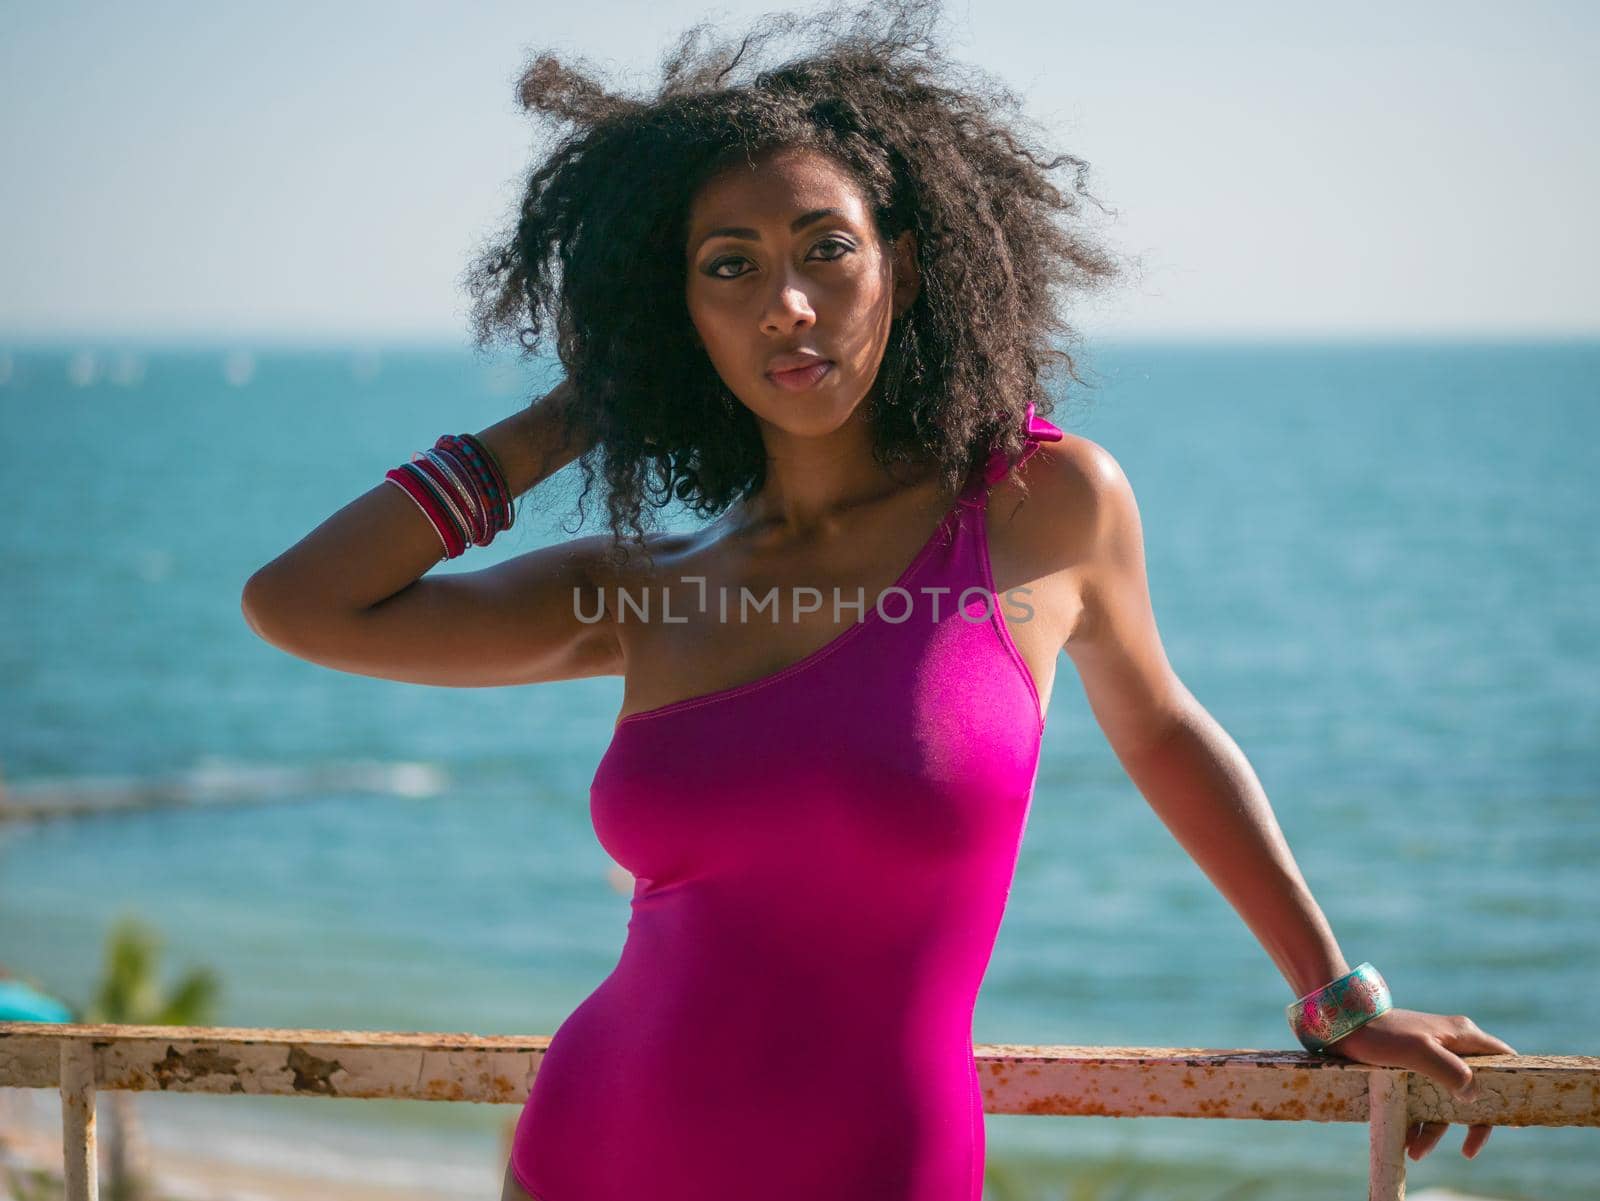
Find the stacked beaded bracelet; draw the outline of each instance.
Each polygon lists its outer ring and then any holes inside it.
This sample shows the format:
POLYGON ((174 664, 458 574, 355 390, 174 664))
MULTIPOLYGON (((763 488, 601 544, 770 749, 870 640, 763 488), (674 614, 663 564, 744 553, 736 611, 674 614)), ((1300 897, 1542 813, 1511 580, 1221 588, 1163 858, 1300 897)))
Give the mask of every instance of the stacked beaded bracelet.
POLYGON ((1370 962, 1364 962, 1347 974, 1287 1005, 1286 1013, 1290 1026, 1303 1046, 1309 1051, 1323 1053, 1333 1044, 1393 1008, 1386 983, 1370 962))
POLYGON ((389 470, 384 477, 403 489, 433 525, 443 543, 446 559, 460 556, 469 545, 487 546, 497 534, 514 524, 514 508, 501 466, 486 446, 474 435, 442 435, 430 450, 413 454, 411 461, 389 470))

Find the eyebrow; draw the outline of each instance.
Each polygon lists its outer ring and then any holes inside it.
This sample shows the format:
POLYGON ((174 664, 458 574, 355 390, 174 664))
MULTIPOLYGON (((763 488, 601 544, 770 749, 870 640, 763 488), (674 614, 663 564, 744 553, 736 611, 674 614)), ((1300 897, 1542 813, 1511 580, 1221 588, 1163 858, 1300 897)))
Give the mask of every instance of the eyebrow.
MULTIPOLYGON (((707 232, 697 245, 716 237, 729 237, 759 242, 760 236, 758 231, 748 227, 718 227, 707 232)), ((794 219, 790 224, 790 232, 797 232, 804 227, 826 217, 845 217, 846 213, 836 208, 822 208, 807 212, 794 219)))

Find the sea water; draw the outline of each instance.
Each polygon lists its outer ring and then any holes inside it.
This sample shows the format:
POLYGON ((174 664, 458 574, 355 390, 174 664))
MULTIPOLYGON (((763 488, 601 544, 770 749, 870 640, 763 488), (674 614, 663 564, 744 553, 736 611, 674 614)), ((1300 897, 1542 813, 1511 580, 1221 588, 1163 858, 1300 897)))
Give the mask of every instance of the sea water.
MULTIPOLYGON (((215 1025, 548 1034, 611 971, 625 935, 629 886, 593 838, 586 791, 622 697, 618 677, 514 688, 444 689, 348 675, 293 658, 255 637, 238 606, 247 576, 443 432, 479 431, 551 385, 553 365, 442 347, 88 343, 0 347, 7 518, 0 526, 0 778, 14 788, 124 786, 200 771, 220 803, 0 824, 0 964, 80 1006, 92 999, 111 923, 134 914, 163 935, 163 979, 204 964, 223 981, 215 1025), (327 787, 327 771, 343 768, 371 785, 327 787), (227 798, 266 768, 287 779, 227 798)), ((1170 663, 1248 758, 1350 963, 1376 963, 1401 1007, 1467 1016, 1525 1053, 1600 1055, 1590 1001, 1600 989, 1600 604, 1600 499, 1591 469, 1600 431, 1600 342, 1462 342, 1101 342, 1078 352, 1088 386, 1059 387, 1052 421, 1113 453, 1139 499, 1152 604, 1170 663)), ((1060 655, 1038 781, 1009 908, 975 1014, 976 1042, 1289 1049, 1288 983, 1130 782, 1096 724, 1070 658, 1060 655)), ((992 1197, 1011 1201, 1010 1168, 1041 1161, 1059 1182, 1104 1164, 1136 1163, 1134 1197, 1357 1197, 1366 1177, 1366 1127, 1344 1124, 987 1116, 992 1197)), ((497 1196, 509 1106, 141 1095, 154 1141, 203 1140, 224 1153, 497 1196)), ((1500 1128, 1476 1163, 1460 1158, 1458 1126, 1409 1179, 1505 1197, 1582 1198, 1600 1177, 1600 1130, 1500 1128)), ((434 571, 473 570, 604 525, 598 491, 579 526, 575 465, 529 495, 513 531, 434 571)))

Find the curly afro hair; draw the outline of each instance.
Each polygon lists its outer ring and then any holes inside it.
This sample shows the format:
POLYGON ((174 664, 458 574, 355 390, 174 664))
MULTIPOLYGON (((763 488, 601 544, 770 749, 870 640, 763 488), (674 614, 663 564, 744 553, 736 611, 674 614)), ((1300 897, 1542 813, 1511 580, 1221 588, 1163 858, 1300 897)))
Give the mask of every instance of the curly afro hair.
POLYGON ((754 414, 734 399, 697 339, 685 304, 685 243, 689 209, 701 186, 729 166, 795 147, 827 153, 856 180, 886 247, 908 228, 916 236, 920 294, 894 323, 870 400, 874 458, 883 465, 914 461, 936 466, 952 490, 995 448, 1018 454, 1026 406, 1052 411, 1040 374, 1056 364, 1081 385, 1070 347, 1079 337, 1058 311, 1070 297, 1120 274, 1116 257, 1080 229, 1087 163, 1064 153, 1044 161, 1023 139, 1017 98, 972 70, 954 73, 933 45, 940 0, 887 0, 848 15, 835 6, 808 15, 772 14, 743 38, 698 49, 710 23, 694 26, 662 60, 659 89, 645 100, 619 95, 548 54, 539 54, 519 77, 521 107, 567 128, 529 173, 512 226, 480 251, 465 275, 476 347, 515 337, 525 355, 538 355, 548 330, 573 391, 565 432, 587 434, 582 500, 603 468, 612 535, 620 547, 625 523, 643 546, 645 502, 659 510, 676 498, 699 516, 711 517, 759 491, 767 473, 764 446, 754 414), (770 42, 796 30, 816 36, 809 53, 763 68, 760 61, 770 42), (1050 174, 1063 166, 1072 173, 1071 187, 1057 188, 1050 174), (669 404, 662 395, 662 379, 673 381, 669 404))

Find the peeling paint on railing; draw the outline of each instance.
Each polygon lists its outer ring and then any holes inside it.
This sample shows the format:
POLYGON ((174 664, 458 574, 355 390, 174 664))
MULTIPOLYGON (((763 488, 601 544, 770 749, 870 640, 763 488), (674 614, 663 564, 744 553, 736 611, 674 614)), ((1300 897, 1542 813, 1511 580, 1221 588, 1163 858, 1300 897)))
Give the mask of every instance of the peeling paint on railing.
MULTIPOLYGON (((1189 1048, 982 1044, 973 1048, 987 1113, 1069 1116, 1172 1117, 1368 1123, 1370 1127, 1370 1201, 1404 1201, 1406 1129, 1418 1120, 1522 1126, 1600 1126, 1600 1057, 1522 1055, 1468 1057, 1482 1095, 1472 1103, 1457 1102, 1426 1076, 1302 1052, 1189 1048)), ((68 1201, 96 1201, 93 1099, 96 1089, 351 1098, 380 1098, 511 1104, 524 1102, 551 1037, 464 1034, 0 1022, 0 1086, 61 1089, 68 1201)))

